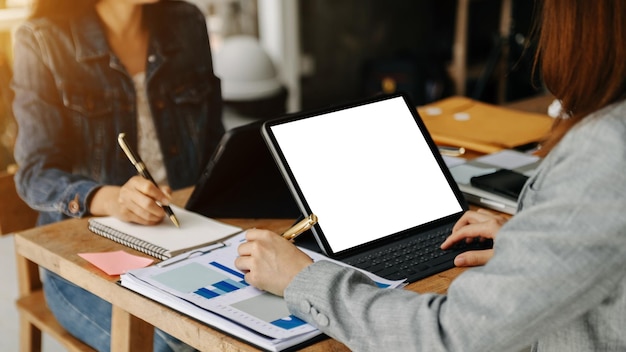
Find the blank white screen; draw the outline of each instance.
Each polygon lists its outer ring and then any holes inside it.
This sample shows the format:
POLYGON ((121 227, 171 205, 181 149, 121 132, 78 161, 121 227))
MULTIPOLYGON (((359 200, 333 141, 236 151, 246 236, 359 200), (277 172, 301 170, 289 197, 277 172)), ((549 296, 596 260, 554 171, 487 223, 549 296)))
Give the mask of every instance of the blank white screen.
POLYGON ((332 251, 336 253, 461 211, 461 207, 402 97, 397 97, 343 110, 272 126, 271 130, 312 212, 318 216, 320 226, 332 251))

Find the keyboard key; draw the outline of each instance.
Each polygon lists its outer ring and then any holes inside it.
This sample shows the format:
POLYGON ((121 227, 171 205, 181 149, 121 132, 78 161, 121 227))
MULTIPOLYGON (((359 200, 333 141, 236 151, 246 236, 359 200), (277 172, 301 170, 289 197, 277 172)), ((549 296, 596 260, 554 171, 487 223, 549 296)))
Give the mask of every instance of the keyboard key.
MULTIPOLYGON (((453 260, 456 255, 470 248, 479 248, 477 243, 460 243, 451 250, 444 251, 439 248, 440 245, 451 232, 452 227, 426 234, 417 238, 373 251, 361 256, 347 260, 345 262, 383 277, 394 280, 406 278, 410 283, 448 268, 453 267, 453 260)), ((489 247, 491 243, 480 244, 481 248, 489 247)))

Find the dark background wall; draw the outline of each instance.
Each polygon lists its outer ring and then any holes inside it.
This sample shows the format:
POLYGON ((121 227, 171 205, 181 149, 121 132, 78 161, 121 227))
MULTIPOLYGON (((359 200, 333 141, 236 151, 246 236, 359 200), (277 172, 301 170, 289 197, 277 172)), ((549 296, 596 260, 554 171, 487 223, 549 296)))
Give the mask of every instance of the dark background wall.
MULTIPOLYGON (((300 2, 301 20, 301 44, 303 53, 314 60, 314 73, 302 78, 302 109, 313 108, 357 98, 381 91, 380 78, 386 75, 395 78, 397 89, 409 92, 416 104, 422 104, 453 94, 453 89, 447 73, 447 67, 450 62, 455 20, 456 0, 308 0, 300 2)), ((474 0, 470 6, 468 66, 479 68, 471 70, 479 76, 491 54, 497 56, 498 30, 500 11, 500 0, 474 0)), ((521 49, 511 47, 511 68, 507 77, 507 99, 511 100, 537 93, 535 89, 526 87, 530 79, 526 61, 520 62, 521 49)), ((524 42, 529 26, 533 1, 520 0, 514 2, 514 33, 523 32, 516 38, 524 42)), ((476 98, 489 102, 494 102, 497 94, 493 75, 485 74, 482 81, 484 87, 476 98)), ((481 77, 474 77, 467 81, 467 95, 472 95, 481 77)))

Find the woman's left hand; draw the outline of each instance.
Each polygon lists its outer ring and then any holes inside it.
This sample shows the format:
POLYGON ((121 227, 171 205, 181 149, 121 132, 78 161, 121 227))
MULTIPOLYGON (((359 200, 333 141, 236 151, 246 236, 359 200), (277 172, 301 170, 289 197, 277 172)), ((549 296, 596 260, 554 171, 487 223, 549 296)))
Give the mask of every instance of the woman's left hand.
MULTIPOLYGON (((473 241, 476 237, 480 240, 489 239, 495 239, 499 230, 508 220, 504 217, 483 209, 475 211, 467 211, 457 222, 453 228, 452 234, 442 243, 441 248, 445 250, 451 247, 456 243, 460 241, 473 241)), ((456 257, 454 262, 456 266, 463 267, 484 265, 490 260, 493 255, 493 249, 468 251, 460 254, 456 257)))

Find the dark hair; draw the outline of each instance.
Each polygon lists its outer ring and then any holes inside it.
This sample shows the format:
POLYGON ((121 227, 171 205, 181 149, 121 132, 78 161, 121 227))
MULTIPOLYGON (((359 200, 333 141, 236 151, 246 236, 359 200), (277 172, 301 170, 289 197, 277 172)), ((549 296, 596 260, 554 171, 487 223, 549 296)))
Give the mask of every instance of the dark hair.
POLYGON ((550 92, 562 102, 563 109, 570 117, 556 121, 551 134, 544 143, 545 152, 552 148, 570 128, 589 114, 624 98, 626 73, 626 1, 618 0, 540 0, 541 11, 538 20, 538 47, 535 59, 535 67, 540 68, 544 83, 550 92))
POLYGON ((82 15, 87 10, 93 8, 98 0, 36 0, 33 4, 33 9, 29 18, 37 18, 44 17, 54 19, 70 19, 82 15))

